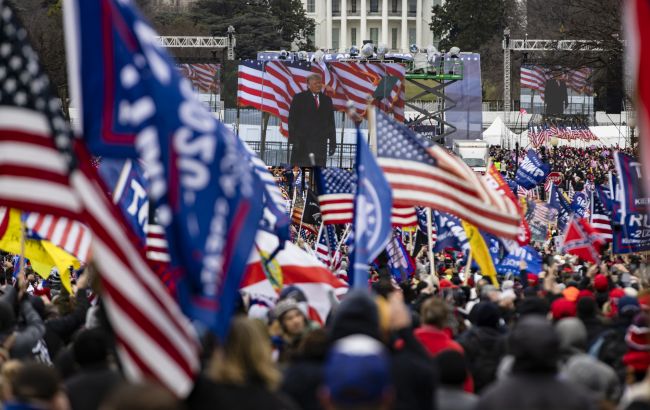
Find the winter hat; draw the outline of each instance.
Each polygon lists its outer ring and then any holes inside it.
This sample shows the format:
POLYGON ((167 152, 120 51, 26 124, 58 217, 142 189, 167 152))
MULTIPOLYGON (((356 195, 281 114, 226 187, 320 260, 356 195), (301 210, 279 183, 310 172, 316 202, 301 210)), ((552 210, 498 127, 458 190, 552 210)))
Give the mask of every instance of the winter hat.
POLYGON ((573 317, 565 317, 556 323, 555 328, 558 334, 560 341, 560 347, 564 350, 577 349, 583 352, 586 348, 587 340, 587 331, 585 326, 580 319, 573 317))
POLYGON ((593 292, 587 289, 583 289, 579 291, 579 293, 577 299, 578 303, 582 298, 586 298, 585 297, 594 299, 594 295, 593 292))
POLYGON ((538 315, 527 315, 518 322, 513 329, 509 337, 508 344, 511 353, 515 359, 513 370, 515 372, 544 372, 555 371, 557 367, 557 360, 559 356, 559 338, 554 328, 545 317, 538 315))
POLYGON ((642 351, 650 351, 650 327, 646 315, 641 313, 636 316, 635 317, 632 323, 628 328, 625 338, 626 343, 631 350, 642 351))
POLYGON ((452 283, 449 279, 443 278, 444 279, 440 279, 439 283, 440 289, 451 288, 457 288, 457 286, 452 283))
POLYGON ((615 371, 611 367, 588 355, 577 355, 570 358, 567 362, 563 370, 563 376, 568 380, 583 387, 596 398, 599 400, 606 399, 615 403, 618 399, 620 395, 620 388, 618 378, 615 371))
POLYGON ((603 292, 607 291, 608 287, 608 280, 606 276, 602 274, 597 274, 594 278, 594 288, 599 292, 603 292))
POLYGON ((532 287, 534 287, 538 286, 539 282, 539 276, 531 273, 528 273, 527 276, 528 285, 532 287))
POLYGON ((580 292, 576 287, 572 286, 569 287, 563 290, 562 294, 568 301, 572 302, 576 302, 579 294, 580 292))
POLYGON ((479 327, 486 327, 497 328, 500 318, 500 314, 498 306, 492 302, 484 301, 485 302, 480 302, 473 307, 469 315, 469 318, 472 324, 479 327))
POLYGON ((565 298, 557 298, 551 305, 551 311, 553 319, 556 321, 566 317, 571 317, 576 315, 576 303, 570 301, 565 298))
POLYGON ((375 302, 366 291, 359 290, 348 293, 334 311, 330 328, 330 337, 332 342, 350 335, 357 334, 364 334, 379 340, 380 338, 380 328, 378 308, 375 302))
POLYGON ((372 404, 380 402, 385 393, 390 389, 392 384, 391 379, 389 359, 385 348, 380 342, 366 335, 354 334, 340 339, 334 344, 327 357, 324 368, 324 387, 328 392, 334 404, 344 406, 355 406, 372 404))
POLYGON ((618 300, 617 307, 617 311, 620 315, 630 317, 636 315, 640 311, 640 307, 637 299, 633 297, 629 296, 623 296, 618 300))
POLYGON ((598 309, 597 304, 594 298, 585 297, 578 300, 577 307, 577 316, 582 319, 590 318, 595 317, 598 309))
POLYGON ((273 312, 275 317, 278 320, 282 320, 282 316, 294 309, 299 311, 302 313, 296 301, 290 298, 281 301, 276 305, 273 312))

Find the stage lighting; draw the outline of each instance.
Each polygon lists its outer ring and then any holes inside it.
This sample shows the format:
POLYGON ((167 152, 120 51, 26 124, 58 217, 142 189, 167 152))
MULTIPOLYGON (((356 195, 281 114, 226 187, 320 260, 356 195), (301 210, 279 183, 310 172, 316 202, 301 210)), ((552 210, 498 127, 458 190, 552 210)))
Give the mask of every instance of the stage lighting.
POLYGON ((280 52, 279 59, 282 60, 286 60, 288 58, 289 54, 286 50, 281 50, 280 52))
POLYGON ((298 60, 301 61, 307 61, 308 59, 308 55, 306 51, 299 51, 297 54, 298 60))
POLYGON ((417 44, 411 44, 409 48, 409 51, 413 54, 418 53, 419 51, 419 46, 418 48, 417 44))
POLYGON ((460 48, 455 46, 453 47, 451 47, 449 53, 452 58, 458 58, 460 53, 460 48))
POLYGON ((350 57, 354 57, 358 56, 359 52, 359 49, 355 46, 351 46, 349 50, 350 57))

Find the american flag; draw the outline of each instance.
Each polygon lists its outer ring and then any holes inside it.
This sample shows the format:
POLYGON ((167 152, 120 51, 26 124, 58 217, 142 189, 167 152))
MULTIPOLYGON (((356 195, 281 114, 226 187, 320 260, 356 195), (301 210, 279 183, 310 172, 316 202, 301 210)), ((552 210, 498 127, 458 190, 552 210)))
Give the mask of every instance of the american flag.
POLYGON ((146 236, 145 243, 146 256, 148 260, 155 262, 168 263, 170 262, 170 257, 167 240, 165 236, 164 228, 158 224, 152 223, 148 223, 145 228, 145 232, 146 236))
POLYGON ((0 1, 0 13, 3 29, 0 33, 0 69, 3 87, 0 97, 0 204, 28 211, 65 217, 84 223, 93 235, 92 250, 102 281, 102 296, 108 317, 113 324, 119 357, 125 372, 130 378, 142 380, 146 378, 159 381, 178 395, 188 395, 199 367, 197 338, 189 323, 156 275, 148 266, 134 237, 120 212, 107 196, 105 188, 83 147, 79 145, 73 150, 74 139, 62 114, 59 100, 52 95, 47 77, 41 69, 34 51, 28 43, 25 29, 20 26, 6 1, 0 1))
POLYGON ((593 94, 593 88, 591 84, 592 69, 590 68, 584 67, 576 70, 572 70, 567 73, 567 86, 577 92, 583 94, 589 95, 593 94))
POLYGON ((88 262, 88 258, 92 239, 92 236, 88 228, 77 220, 68 218, 31 212, 26 215, 25 222, 25 226, 42 239, 47 240, 57 246, 74 256, 81 262, 88 262))
POLYGON ((537 148, 546 144, 547 142, 548 135, 545 129, 541 126, 537 126, 531 125, 528 129, 528 136, 531 143, 533 147, 537 148))
POLYGON ((589 221, 595 232, 607 242, 611 242, 613 238, 612 233, 611 219, 605 207, 601 198, 601 195, 605 195, 598 186, 595 191, 592 191, 590 220, 589 221))
MULTIPOLYGON (((327 225, 352 223, 353 213, 353 205, 354 193, 356 190, 356 175, 349 171, 342 169, 332 167, 320 170, 320 194, 318 198, 321 206, 321 214, 323 222, 327 225)), ((417 222, 417 215, 414 207, 407 205, 394 205, 391 212, 391 222, 393 226, 416 226, 417 222)))
POLYGON ((515 239, 518 231, 519 217, 516 206, 504 198, 475 173, 461 160, 437 146, 432 146, 405 126, 397 123, 378 110, 376 116, 377 151, 378 162, 385 174, 393 191, 393 200, 396 205, 424 206, 450 213, 464 219, 480 229, 504 238, 515 239))
POLYGON ((327 236, 324 225, 321 225, 316 243, 316 247, 315 251, 317 257, 324 265, 329 267, 331 260, 330 249, 327 243, 327 236))
POLYGON ((367 105, 367 101, 374 93, 382 77, 389 76, 398 78, 387 97, 378 102, 379 109, 393 113, 398 121, 404 121, 405 84, 404 83, 405 67, 397 63, 375 63, 347 62, 319 63, 280 61, 261 62, 252 60, 245 60, 240 64, 238 74, 238 105, 252 107, 280 118, 280 130, 283 135, 288 135, 288 117, 290 105, 294 95, 307 89, 306 78, 311 73, 321 73, 326 92, 332 99, 334 110, 348 112, 347 102, 352 101, 358 114, 364 115, 367 105))
MULTIPOLYGON (((418 228, 426 237, 427 233, 427 222, 426 209, 421 207, 416 207, 416 210, 418 222, 418 228)), ((431 210, 431 229, 430 233, 432 242, 432 245, 436 246, 435 245, 437 238, 437 232, 434 215, 435 211, 431 210)))
POLYGON ((194 88, 202 92, 211 93, 219 93, 219 80, 220 64, 179 64, 178 67, 184 77, 188 78, 192 84, 194 88))
POLYGON ((544 94, 546 82, 548 79, 547 71, 543 68, 539 66, 531 65, 525 65, 521 67, 520 76, 520 85, 522 88, 526 88, 538 91, 541 98, 544 99, 544 94))

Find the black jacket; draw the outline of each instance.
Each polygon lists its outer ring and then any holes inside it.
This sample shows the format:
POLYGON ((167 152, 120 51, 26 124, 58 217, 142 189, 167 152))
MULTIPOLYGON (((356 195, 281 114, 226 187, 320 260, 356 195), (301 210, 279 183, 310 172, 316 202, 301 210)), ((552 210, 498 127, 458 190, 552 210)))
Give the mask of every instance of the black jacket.
POLYGON ((313 94, 308 90, 295 95, 291 103, 288 120, 289 134, 289 143, 293 145, 291 155, 291 165, 297 165, 303 167, 308 167, 312 165, 308 155, 313 152, 317 166, 325 166, 328 152, 327 144, 329 140, 330 152, 334 149, 336 143, 335 138, 335 131, 334 112, 331 98, 323 93, 319 93, 319 106, 317 110, 313 94))
POLYGON ((458 341, 463 348, 466 356, 469 368, 474 380, 475 391, 478 393, 486 386, 494 381, 496 377, 496 372, 499 364, 506 352, 506 340, 504 335, 496 329, 487 327, 482 327, 474 326, 459 336, 458 341))
POLYGON ((215 383, 204 377, 199 377, 192 392, 185 402, 188 410, 206 410, 219 409, 227 410, 231 409, 244 410, 297 410, 299 409, 295 403, 279 392, 272 392, 260 385, 252 383, 244 386, 239 386, 215 383))
POLYGON ((570 410, 587 410, 596 408, 591 400, 578 386, 566 381, 559 380, 555 373, 517 373, 496 383, 485 390, 480 398, 477 410, 542 410, 547 409, 570 410))

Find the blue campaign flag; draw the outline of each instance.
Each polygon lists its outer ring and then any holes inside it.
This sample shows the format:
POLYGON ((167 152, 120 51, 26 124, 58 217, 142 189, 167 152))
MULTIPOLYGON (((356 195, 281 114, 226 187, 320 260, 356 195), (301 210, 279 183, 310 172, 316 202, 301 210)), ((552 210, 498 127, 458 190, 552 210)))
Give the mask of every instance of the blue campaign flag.
POLYGON ((550 165, 543 162, 535 152, 534 150, 530 149, 527 154, 523 162, 519 166, 515 178, 516 183, 526 189, 531 189, 543 182, 546 178, 550 171, 550 165))
POLYGON ((452 248, 462 252, 466 257, 469 253, 470 245, 464 229, 459 218, 443 212, 433 211, 432 215, 433 221, 436 225, 437 233, 437 237, 433 252, 441 252, 448 248, 452 248))
POLYGON ((612 247, 615 254, 650 251, 650 197, 643 192, 642 183, 643 179, 642 168, 638 160, 620 152, 615 152, 614 159, 617 175, 612 191, 612 225, 613 229, 612 247))
POLYGON ((518 190, 518 186, 516 182, 514 180, 507 178, 504 177, 504 179, 511 191, 516 195, 517 195, 518 190))
POLYGON ((128 222, 132 230, 141 241, 143 245, 147 236, 145 230, 148 223, 149 215, 149 201, 147 191, 148 187, 144 171, 138 162, 130 159, 125 160, 107 159, 102 159, 99 166, 99 174, 111 192, 113 203, 117 204, 128 222))
POLYGON ((555 208, 558 212, 557 225, 559 232, 564 232, 565 229, 569 222, 570 218, 573 213, 569 204, 556 185, 552 183, 551 186, 549 196, 549 206, 555 208))
POLYGON ((190 318, 198 321, 222 338, 226 335, 236 299, 239 285, 251 251, 263 208, 263 187, 250 162, 242 142, 197 99, 188 80, 182 78, 170 56, 160 45, 155 32, 141 16, 131 1, 102 0, 98 1, 71 0, 69 17, 75 21, 67 27, 71 95, 81 111, 79 134, 83 136, 92 153, 104 157, 139 158, 145 165, 149 186, 149 197, 156 206, 158 221, 165 229, 171 257, 171 266, 179 271, 176 287, 179 305, 190 318))
POLYGON ((576 192, 573 197, 573 200, 571 204, 571 209, 578 217, 583 218, 586 212, 589 207, 589 200, 587 194, 584 192, 576 192))
POLYGON ((526 262, 527 266, 526 270, 531 273, 536 274, 542 271, 542 258, 538 251, 531 246, 530 245, 523 247, 518 247, 506 255, 496 266, 497 273, 502 274, 520 274, 520 263, 522 260, 526 262))
POLYGON ((392 194, 390 186, 383 172, 376 161, 361 133, 357 129, 357 150, 356 157, 357 189, 354 200, 354 218, 353 225, 354 247, 353 254, 351 258, 353 274, 348 276, 351 281, 350 285, 357 288, 367 288, 369 264, 383 251, 391 237, 392 231, 391 220, 392 194))

